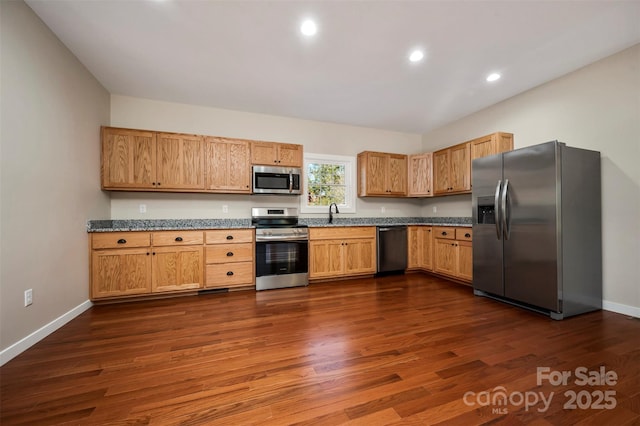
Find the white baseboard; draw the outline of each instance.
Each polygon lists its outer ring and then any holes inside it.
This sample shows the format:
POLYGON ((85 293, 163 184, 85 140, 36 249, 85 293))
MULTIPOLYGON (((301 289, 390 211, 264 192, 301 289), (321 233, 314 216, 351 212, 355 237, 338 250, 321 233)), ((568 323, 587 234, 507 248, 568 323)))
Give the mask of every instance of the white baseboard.
POLYGON ((0 352, 0 367, 38 342, 60 328, 79 315, 87 310, 93 305, 91 301, 87 300, 34 332, 0 352))
POLYGON ((603 300, 603 309, 605 310, 614 312, 638 318, 640 318, 640 307, 631 306, 605 300, 603 300))

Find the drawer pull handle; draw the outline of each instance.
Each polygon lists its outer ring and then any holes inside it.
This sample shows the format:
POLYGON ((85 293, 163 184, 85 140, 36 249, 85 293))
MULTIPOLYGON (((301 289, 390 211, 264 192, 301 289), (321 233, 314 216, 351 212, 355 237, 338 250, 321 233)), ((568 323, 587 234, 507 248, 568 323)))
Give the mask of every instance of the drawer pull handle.
POLYGON ((471 236, 471 234, 467 233, 464 234, 465 238, 470 238, 471 236))
POLYGON ((228 271, 226 275, 228 276, 232 276, 235 274, 231 271, 228 271))
POLYGON ((120 239, 116 242, 119 244, 125 244, 127 243, 126 239, 120 239))
POLYGON ((447 234, 448 233, 444 231, 440 233, 442 234, 440 235, 446 236, 447 234))
POLYGON ((226 238, 228 240, 233 240, 234 237, 232 235, 228 235, 226 238))
POLYGON ((177 242, 182 242, 183 240, 183 238, 181 237, 176 237, 175 240, 177 242))
POLYGON ((234 255, 234 253, 232 252, 227 252, 226 255, 228 257, 230 257, 234 255))

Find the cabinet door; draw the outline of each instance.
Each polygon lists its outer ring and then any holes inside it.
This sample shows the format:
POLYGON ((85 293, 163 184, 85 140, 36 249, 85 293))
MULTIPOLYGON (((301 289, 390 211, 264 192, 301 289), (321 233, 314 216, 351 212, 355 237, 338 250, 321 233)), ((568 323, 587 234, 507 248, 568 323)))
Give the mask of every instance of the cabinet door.
POLYGON ((156 165, 155 134, 152 132, 102 127, 102 188, 107 189, 150 189, 155 188, 156 178, 156 165))
POLYGON ((469 241, 457 241, 457 248, 458 252, 457 261, 457 276, 460 278, 470 282, 472 281, 473 264, 472 255, 472 243, 469 241))
POLYGON ((376 250, 375 239, 350 239, 348 240, 344 240, 344 253, 345 275, 352 275, 370 273, 376 273, 376 250))
POLYGON ((470 174, 470 143, 466 143, 450 148, 450 186, 452 192, 468 191, 471 189, 470 174))
POLYGON ((292 167, 302 167, 302 146, 293 144, 277 144, 278 151, 277 160, 277 164, 281 166, 292 167))
POLYGON ((434 238, 434 256, 435 262, 434 268, 435 272, 456 276, 457 267, 456 254, 456 245, 455 241, 446 239, 434 238))
POLYGON ((205 188, 208 190, 224 192, 239 192, 250 193, 251 176, 250 175, 251 170, 249 142, 247 141, 208 137, 205 140, 205 166, 206 184, 205 188))
POLYGON ((152 292, 158 292, 171 291, 202 288, 203 284, 203 248, 200 246, 186 246, 174 247, 169 246, 165 247, 154 247, 152 259, 153 263, 152 286, 152 292))
POLYGON ((387 190, 389 195, 396 195, 405 196, 407 193, 407 155, 389 154, 387 162, 387 190))
POLYGON ((267 142, 251 142, 251 164, 258 165, 277 165, 277 146, 275 143, 267 142))
POLYGON ((363 188, 364 192, 365 193, 360 195, 387 195, 386 186, 386 175, 388 159, 386 154, 380 153, 368 153, 363 157, 364 164, 361 165, 360 173, 364 175, 365 188, 363 188))
POLYGON ((92 254, 92 282, 91 293, 93 299, 151 293, 151 263, 150 248, 134 248, 132 249, 94 250, 92 254))
POLYGON ((429 271, 433 270, 433 231, 431 227, 419 227, 419 240, 421 244, 420 251, 420 267, 424 269, 429 271))
POLYGON ((417 226, 409 226, 407 235, 408 249, 407 269, 415 269, 421 267, 421 250, 422 244, 421 240, 422 236, 421 227, 417 226))
POLYGON ((434 185, 434 194, 443 194, 449 192, 450 190, 449 170, 450 156, 449 150, 441 150, 433 153, 433 163, 434 185))
POLYGON ((344 270, 343 253, 343 245, 341 240, 321 240, 319 241, 310 241, 309 246, 309 274, 310 278, 324 278, 341 276, 344 270))
POLYGON ((160 189, 204 189, 204 145, 202 136, 179 134, 157 133, 157 183, 156 187, 160 189))
POLYGON ((408 196, 413 197, 417 197, 432 196, 433 187, 432 172, 432 153, 425 153, 427 154, 413 155, 408 157, 409 169, 408 196))
POLYGON ((470 150, 471 160, 495 154, 497 153, 496 143, 495 139, 492 134, 470 141, 470 150))

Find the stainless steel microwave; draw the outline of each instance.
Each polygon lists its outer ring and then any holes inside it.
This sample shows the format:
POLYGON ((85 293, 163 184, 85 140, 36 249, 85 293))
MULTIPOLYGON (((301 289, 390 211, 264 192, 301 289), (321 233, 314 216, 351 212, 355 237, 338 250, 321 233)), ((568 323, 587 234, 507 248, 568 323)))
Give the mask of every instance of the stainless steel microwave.
POLYGON ((264 194, 297 195, 301 195, 301 168, 262 166, 253 166, 252 179, 252 189, 254 194, 264 194))

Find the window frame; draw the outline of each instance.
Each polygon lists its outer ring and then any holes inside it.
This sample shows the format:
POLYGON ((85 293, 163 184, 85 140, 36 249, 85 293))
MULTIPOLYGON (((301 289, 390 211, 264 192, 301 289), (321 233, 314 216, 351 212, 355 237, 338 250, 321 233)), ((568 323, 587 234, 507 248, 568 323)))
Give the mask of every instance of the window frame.
POLYGON ((356 204, 357 200, 356 193, 356 169, 357 165, 356 161, 356 157, 336 155, 307 153, 305 152, 303 156, 303 177, 302 194, 300 202, 300 213, 328 213, 328 206, 308 206, 308 164, 320 164, 345 165, 345 204, 338 204, 339 213, 356 213, 356 204))

